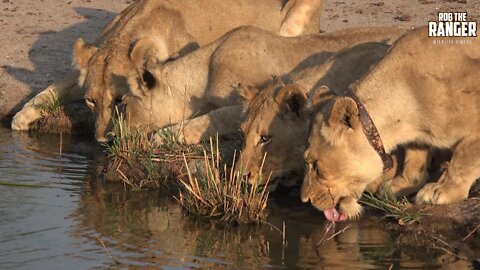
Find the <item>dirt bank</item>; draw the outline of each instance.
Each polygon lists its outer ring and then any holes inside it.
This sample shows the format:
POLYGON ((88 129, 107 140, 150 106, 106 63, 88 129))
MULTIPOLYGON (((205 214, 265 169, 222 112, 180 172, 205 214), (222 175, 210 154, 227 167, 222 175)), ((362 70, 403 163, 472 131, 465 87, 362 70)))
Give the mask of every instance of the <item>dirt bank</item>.
POLYGON ((64 75, 71 69, 71 53, 74 42, 79 35, 89 41, 93 41, 105 24, 113 18, 116 14, 127 6, 132 1, 110 0, 70 0, 66 1, 50 0, 33 1, 27 0, 1 0, 0 5, 0 30, 2 41, 0 53, 0 73, 5 84, 3 91, 4 98, 0 104, 0 116, 10 116, 20 109, 22 105, 36 93, 64 75))

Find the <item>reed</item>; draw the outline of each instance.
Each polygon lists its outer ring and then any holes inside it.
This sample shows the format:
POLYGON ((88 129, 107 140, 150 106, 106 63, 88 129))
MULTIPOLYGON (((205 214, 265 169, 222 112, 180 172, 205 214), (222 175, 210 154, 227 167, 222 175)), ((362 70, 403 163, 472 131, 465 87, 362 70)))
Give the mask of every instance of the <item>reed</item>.
MULTIPOLYGON (((265 221, 268 196, 266 189, 257 185, 249 185, 242 181, 241 171, 235 171, 235 160, 236 156, 235 153, 230 167, 221 160, 218 137, 215 144, 211 139, 209 151, 204 150, 203 164, 198 165, 193 173, 191 166, 186 166, 187 171, 187 179, 180 179, 183 186, 179 195, 178 200, 185 211, 191 215, 207 218, 211 218, 234 224, 254 223, 258 224, 265 221)), ((187 157, 184 157, 185 165, 189 163, 187 157)))

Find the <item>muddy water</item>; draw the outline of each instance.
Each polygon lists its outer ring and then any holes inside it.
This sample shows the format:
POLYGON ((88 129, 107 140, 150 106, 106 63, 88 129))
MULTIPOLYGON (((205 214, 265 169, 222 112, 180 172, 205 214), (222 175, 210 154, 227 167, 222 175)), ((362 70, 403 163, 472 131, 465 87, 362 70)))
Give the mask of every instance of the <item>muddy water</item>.
MULTIPOLYGON (((316 244, 324 238, 326 225, 321 215, 291 199, 287 200, 272 198, 269 205, 271 226, 244 226, 229 228, 197 221, 184 216, 175 201, 164 195, 148 192, 126 192, 120 184, 104 184, 95 177, 103 153, 93 143, 58 137, 33 138, 23 133, 14 133, 6 129, 0 129, 0 269, 89 269, 96 268, 209 269, 383 269, 425 269, 448 268, 465 269, 472 268, 469 262, 458 260, 448 253, 420 248, 413 250, 396 246, 394 236, 380 228, 377 217, 364 218, 357 222, 349 223, 349 228, 316 248, 316 244), (280 233, 285 223, 285 237, 280 233)), ((340 230, 346 225, 337 225, 335 230, 340 230)))

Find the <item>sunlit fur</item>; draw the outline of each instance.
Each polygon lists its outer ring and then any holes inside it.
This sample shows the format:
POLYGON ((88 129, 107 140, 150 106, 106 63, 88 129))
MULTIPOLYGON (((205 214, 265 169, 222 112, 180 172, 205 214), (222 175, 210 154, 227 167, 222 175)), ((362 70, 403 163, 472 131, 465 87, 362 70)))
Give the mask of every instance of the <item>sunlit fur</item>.
MULTIPOLYGON (((298 112, 288 111, 288 108, 283 108, 286 112, 281 109, 287 105, 282 101, 277 100, 280 91, 288 91, 285 86, 278 82, 272 84, 262 91, 248 104, 247 117, 242 125, 241 129, 244 135, 244 140, 242 149, 241 164, 244 173, 249 175, 249 180, 251 184, 264 184, 270 175, 272 183, 277 184, 279 179, 283 185, 290 186, 299 183, 303 174, 303 170, 304 166, 302 158, 309 129, 308 112, 298 112), (261 136, 268 136, 271 140, 265 144, 261 144, 261 136), (259 174, 266 175, 262 179, 264 183, 256 183, 259 174), (262 173, 259 168, 263 168, 262 173)), ((306 97, 305 89, 297 86, 289 86, 295 88, 306 97)))
POLYGON ((250 184, 264 184, 267 178, 263 176, 263 182, 259 183, 257 175, 271 176, 269 188, 274 189, 274 184, 279 182, 284 185, 290 185, 299 183, 298 178, 302 178, 304 171, 303 153, 306 147, 312 118, 312 113, 320 108, 336 95, 328 89, 332 87, 340 93, 352 83, 359 79, 370 67, 381 59, 389 46, 384 43, 363 43, 341 51, 327 60, 291 76, 291 80, 296 83, 284 85, 281 81, 276 81, 264 88, 258 89, 254 87, 242 85, 239 87, 240 93, 244 99, 246 118, 241 128, 244 135, 241 163, 243 171, 250 184), (272 140, 266 145, 261 143, 262 136, 267 136, 272 140), (262 173, 259 168, 263 168, 262 173))
POLYGON ((139 54, 145 57, 145 63, 149 66, 162 63, 167 60, 180 57, 199 47, 211 42, 233 28, 245 25, 253 25, 277 33, 282 32, 286 36, 296 36, 304 33, 313 34, 318 32, 321 13, 322 0, 293 0, 289 1, 267 0, 263 1, 251 0, 218 0, 202 1, 180 0, 139 0, 132 3, 108 24, 94 43, 90 45, 79 39, 74 49, 74 65, 76 69, 64 78, 51 85, 26 104, 22 110, 14 116, 11 128, 17 130, 28 130, 31 123, 43 116, 38 104, 48 102, 53 98, 61 98, 64 102, 77 101, 85 98, 96 102, 91 106, 96 116, 96 129, 95 134, 98 141, 104 141, 111 127, 110 120, 117 100, 121 100, 128 87, 126 78, 131 71, 139 67, 132 64, 131 57, 135 57, 139 54), (282 25, 283 21, 291 18, 301 19, 290 34, 285 29, 287 24, 282 25), (310 11, 305 13, 306 8, 310 11))
MULTIPOLYGON (((388 153, 402 144, 413 143, 435 147, 448 147, 453 150, 453 156, 448 168, 437 183, 426 184, 418 193, 416 199, 418 203, 448 204, 455 203, 467 198, 470 187, 475 180, 480 177, 480 159, 477 154, 480 150, 480 90, 477 81, 480 70, 480 41, 478 37, 472 39, 472 43, 464 45, 453 44, 437 46, 426 35, 427 28, 419 28, 410 32, 396 42, 387 55, 358 82, 352 87, 366 107, 378 130, 388 153)), ((345 197, 358 198, 357 194, 361 194, 367 185, 382 174, 383 165, 379 156, 373 149, 362 130, 356 123, 358 118, 356 103, 347 97, 333 99, 330 104, 317 114, 305 155, 307 163, 314 164, 318 171, 307 175, 302 193, 302 201, 310 200, 318 209, 323 210, 334 207, 338 201, 341 209, 349 209, 340 202, 345 197), (314 187, 316 192, 309 188, 314 187)))

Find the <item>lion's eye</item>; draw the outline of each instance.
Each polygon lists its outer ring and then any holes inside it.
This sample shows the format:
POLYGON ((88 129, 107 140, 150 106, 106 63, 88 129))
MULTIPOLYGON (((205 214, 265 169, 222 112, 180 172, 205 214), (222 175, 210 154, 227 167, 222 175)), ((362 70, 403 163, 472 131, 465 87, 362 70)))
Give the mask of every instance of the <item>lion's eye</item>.
POLYGON ((306 163, 308 164, 308 167, 310 171, 314 171, 315 173, 319 174, 318 166, 316 161, 314 161, 306 163))
POLYGON ((96 103, 94 99, 90 98, 85 98, 85 101, 88 107, 89 106, 91 108, 95 107, 96 103))
POLYGON ((312 168, 317 175, 319 177, 323 177, 323 175, 321 171, 319 166, 318 166, 317 162, 313 162, 312 167, 312 168))
POLYGON ((259 144, 265 145, 269 143, 271 141, 271 137, 266 135, 261 135, 260 137, 259 144))
POLYGON ((115 99, 115 105, 121 104, 123 101, 123 97, 121 97, 117 96, 115 99))
POLYGON ((310 171, 312 171, 314 169, 315 163, 313 162, 307 162, 309 172, 310 171))

